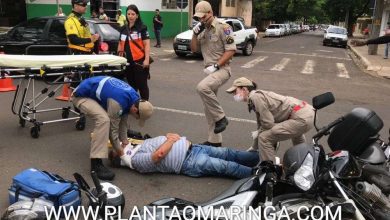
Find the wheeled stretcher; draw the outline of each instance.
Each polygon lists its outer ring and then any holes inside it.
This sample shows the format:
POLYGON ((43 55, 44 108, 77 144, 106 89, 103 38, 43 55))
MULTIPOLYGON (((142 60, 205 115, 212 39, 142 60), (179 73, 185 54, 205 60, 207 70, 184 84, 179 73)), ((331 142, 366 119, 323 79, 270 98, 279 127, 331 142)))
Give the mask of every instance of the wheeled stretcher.
POLYGON ((16 89, 12 104, 12 113, 19 116, 19 125, 25 127, 27 121, 32 124, 30 131, 32 138, 38 138, 40 133, 41 127, 45 124, 75 120, 76 122, 76 129, 80 130, 84 130, 86 121, 85 116, 76 109, 72 110, 72 106, 68 100, 67 106, 52 108, 43 108, 42 105, 46 100, 55 96, 56 92, 64 86, 76 87, 83 79, 96 75, 120 75, 127 65, 127 60, 122 57, 111 55, 72 55, 50 56, 16 55, 0 55, 0 69, 1 79, 7 78, 20 79, 16 89), (61 118, 45 121, 39 120, 36 115, 55 111, 61 111, 61 118), (44 89, 37 89, 36 79, 44 80, 45 84, 44 89), (32 98, 28 100, 28 96, 32 98))

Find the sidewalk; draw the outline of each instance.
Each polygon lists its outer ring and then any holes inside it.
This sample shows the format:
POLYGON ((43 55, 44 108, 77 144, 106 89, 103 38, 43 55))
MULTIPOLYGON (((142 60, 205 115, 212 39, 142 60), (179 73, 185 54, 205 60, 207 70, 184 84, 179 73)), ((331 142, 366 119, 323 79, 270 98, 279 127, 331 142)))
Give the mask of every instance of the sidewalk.
MULTIPOLYGON (((384 55, 384 50, 385 46, 384 44, 380 44, 379 46, 378 44, 378 50, 376 55, 369 55, 368 52, 368 47, 366 46, 356 47, 349 45, 351 50, 361 62, 365 70, 369 71, 371 73, 376 76, 387 78, 390 78, 390 59, 383 59, 384 55)), ((357 39, 362 38, 362 36, 358 36, 354 35, 355 36, 351 39, 357 39)))
POLYGON ((164 38, 162 39, 161 40, 161 47, 159 48, 154 47, 155 43, 156 45, 156 41, 155 39, 151 39, 150 41, 151 49, 151 56, 158 56, 158 57, 171 55, 174 53, 173 46, 173 38, 164 38))

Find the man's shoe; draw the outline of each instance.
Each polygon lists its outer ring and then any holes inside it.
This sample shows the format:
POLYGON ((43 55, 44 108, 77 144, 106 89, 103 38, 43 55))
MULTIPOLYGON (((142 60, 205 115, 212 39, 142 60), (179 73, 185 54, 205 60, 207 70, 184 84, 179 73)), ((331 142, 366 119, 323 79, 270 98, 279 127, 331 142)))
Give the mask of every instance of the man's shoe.
POLYGON ((223 117, 223 118, 216 122, 215 124, 214 133, 217 134, 223 132, 226 128, 228 124, 228 121, 226 117, 223 117))
POLYGON ((107 180, 110 181, 114 179, 115 175, 115 173, 111 171, 103 165, 102 160, 100 159, 94 158, 92 159, 91 160, 91 171, 95 171, 99 179, 103 180, 107 180))
POLYGON ((206 141, 202 143, 201 144, 201 145, 205 145, 209 146, 220 147, 222 146, 222 143, 214 143, 206 141))
POLYGON ((161 45, 156 45, 157 48, 161 48, 161 45))
POLYGON ((384 57, 383 59, 388 59, 388 57, 384 57))

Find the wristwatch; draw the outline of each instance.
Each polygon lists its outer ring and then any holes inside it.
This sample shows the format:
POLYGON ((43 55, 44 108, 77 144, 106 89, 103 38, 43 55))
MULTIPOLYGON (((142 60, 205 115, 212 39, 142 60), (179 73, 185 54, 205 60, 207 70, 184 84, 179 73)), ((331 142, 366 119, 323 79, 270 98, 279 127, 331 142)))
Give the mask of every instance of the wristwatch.
POLYGON ((213 65, 214 67, 215 68, 218 70, 220 69, 218 63, 216 63, 213 65))

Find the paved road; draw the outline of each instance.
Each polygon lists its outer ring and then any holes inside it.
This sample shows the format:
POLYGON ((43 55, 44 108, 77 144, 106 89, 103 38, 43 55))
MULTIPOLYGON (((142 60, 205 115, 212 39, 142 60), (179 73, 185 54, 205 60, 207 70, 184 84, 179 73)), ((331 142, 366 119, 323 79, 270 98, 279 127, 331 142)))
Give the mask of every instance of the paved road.
MULTIPOLYGON (((256 81, 261 89, 273 91, 310 101, 312 97, 327 91, 332 91, 336 98, 336 103, 321 111, 319 115, 319 123, 326 123, 358 106, 370 108, 376 111, 384 121, 387 129, 390 125, 390 105, 389 101, 390 91, 389 81, 372 77, 360 71, 348 55, 348 49, 322 46, 322 32, 314 32, 280 38, 261 38, 252 56, 247 57, 237 53, 232 64, 233 76, 220 92, 219 97, 227 115, 231 117, 230 124, 224 134, 224 145, 246 150, 251 142, 249 132, 255 129, 254 115, 248 113, 246 105, 234 102, 232 97, 224 92, 236 77, 247 76, 256 81)), ((72 178, 72 172, 79 172, 87 177, 89 170, 89 136, 92 126, 89 120, 86 131, 75 131, 73 122, 49 124, 42 127, 40 139, 31 139, 28 128, 18 127, 18 119, 10 111, 13 93, 2 93, 0 109, 0 167, 1 171, 0 188, 0 209, 7 207, 7 189, 14 175, 25 168, 34 167, 56 172, 67 178, 72 178)), ((142 130, 154 136, 171 132, 176 132, 187 137, 195 143, 206 139, 206 123, 201 102, 195 91, 195 86, 203 77, 201 59, 193 57, 179 58, 173 55, 160 55, 152 67, 150 84, 151 92, 151 102, 157 107, 153 117, 142 130)), ((125 193, 127 207, 143 205, 162 197, 172 196, 194 201, 204 201, 231 185, 234 180, 208 177, 202 178, 193 178, 175 175, 159 174, 142 175, 126 169, 115 169, 117 177, 114 181, 125 193)), ((59 118, 61 113, 47 113, 40 116, 43 120, 59 118)), ((64 103, 49 100, 44 106, 58 106, 64 103)), ((283 143, 279 155, 292 144, 288 141, 283 143)), ((388 136, 383 128, 380 134, 388 136)), ((138 130, 137 126, 134 122, 132 128, 138 130)), ((314 135, 312 130, 307 137, 314 135)))

